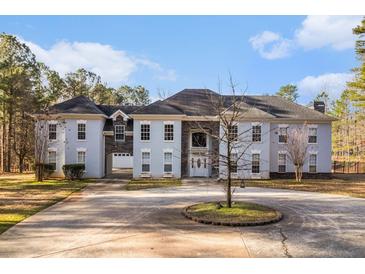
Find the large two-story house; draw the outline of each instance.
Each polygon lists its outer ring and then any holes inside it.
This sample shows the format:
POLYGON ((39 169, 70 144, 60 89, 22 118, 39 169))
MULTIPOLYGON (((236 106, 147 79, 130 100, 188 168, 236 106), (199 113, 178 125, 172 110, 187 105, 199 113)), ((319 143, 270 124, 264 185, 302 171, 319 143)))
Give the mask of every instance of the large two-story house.
MULTIPOLYGON (((212 164, 217 156, 224 151, 224 147, 215 136, 219 136, 221 127, 217 114, 211 103, 213 97, 230 100, 229 95, 221 95, 207 89, 185 89, 166 99, 154 102, 146 106, 98 105, 86 97, 80 96, 55 105, 50 108, 47 116, 49 133, 48 148, 48 162, 55 166, 54 176, 63 176, 62 169, 63 164, 84 163, 86 167, 85 177, 101 178, 113 173, 114 168, 126 168, 133 169, 133 178, 150 177, 158 178, 167 177, 183 178, 188 177, 221 177, 225 167, 212 164)), ((306 124, 308 128, 308 153, 304 167, 304 174, 317 176, 331 174, 331 123, 334 119, 324 113, 324 105, 317 105, 312 109, 288 101, 278 96, 243 96, 242 100, 250 114, 237 121, 236 132, 251 132, 253 141, 247 152, 252 161, 249 167, 238 171, 235 176, 239 178, 268 178, 293 174, 294 165, 289 161, 285 145, 286 136, 290 128, 306 124)))

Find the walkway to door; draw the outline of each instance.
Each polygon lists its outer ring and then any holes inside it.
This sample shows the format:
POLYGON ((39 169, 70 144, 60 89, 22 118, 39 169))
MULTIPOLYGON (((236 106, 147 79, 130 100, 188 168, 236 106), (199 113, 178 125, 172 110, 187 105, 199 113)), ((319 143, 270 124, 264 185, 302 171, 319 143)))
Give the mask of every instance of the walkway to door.
POLYGON ((133 175, 133 169, 129 168, 113 168, 112 171, 112 173, 105 176, 105 178, 112 179, 132 179, 133 175))

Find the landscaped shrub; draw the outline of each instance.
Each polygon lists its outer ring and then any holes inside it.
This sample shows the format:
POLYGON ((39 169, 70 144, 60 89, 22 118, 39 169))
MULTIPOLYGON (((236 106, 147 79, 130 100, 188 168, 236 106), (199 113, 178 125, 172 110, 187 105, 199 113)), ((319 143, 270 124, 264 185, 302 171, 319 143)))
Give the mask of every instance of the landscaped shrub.
POLYGON ((45 178, 48 178, 55 170, 55 166, 51 164, 40 163, 36 163, 38 164, 35 164, 35 168, 36 176, 38 181, 42 181, 44 177, 45 178))
POLYGON ((85 169, 85 165, 83 164, 66 164, 65 166, 64 164, 62 168, 66 179, 70 180, 81 179, 84 173, 85 169))

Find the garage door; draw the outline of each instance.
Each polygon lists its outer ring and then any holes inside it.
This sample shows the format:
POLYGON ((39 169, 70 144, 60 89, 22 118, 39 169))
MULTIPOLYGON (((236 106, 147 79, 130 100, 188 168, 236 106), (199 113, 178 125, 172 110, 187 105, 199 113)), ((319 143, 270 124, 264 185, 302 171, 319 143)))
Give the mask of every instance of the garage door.
POLYGON ((128 153, 113 153, 113 168, 132 168, 133 166, 133 156, 132 156, 128 153))

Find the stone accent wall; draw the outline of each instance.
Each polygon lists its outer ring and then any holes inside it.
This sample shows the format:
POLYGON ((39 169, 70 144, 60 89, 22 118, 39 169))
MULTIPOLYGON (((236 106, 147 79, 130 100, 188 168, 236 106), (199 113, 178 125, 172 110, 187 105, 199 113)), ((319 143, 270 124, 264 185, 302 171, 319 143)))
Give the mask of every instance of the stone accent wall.
MULTIPOLYGON (((115 136, 105 136, 105 155, 112 153, 118 152, 123 153, 130 153, 130 155, 133 155, 133 135, 126 134, 124 143, 123 141, 115 141, 115 136)), ((125 131, 133 133, 133 120, 123 121, 123 118, 119 115, 113 125, 125 125, 125 131)), ((114 126, 113 127, 113 132, 114 130, 114 126)))
MULTIPOLYGON (((206 131, 213 135, 218 136, 219 134, 219 121, 200 121, 198 122, 182 121, 182 125, 181 148, 181 177, 189 177, 189 149, 190 133, 191 129, 197 129, 202 128, 206 131)), ((212 164, 212 177, 218 177, 219 171, 218 167, 219 145, 219 141, 215 138, 211 138, 211 149, 209 152, 212 164)))

